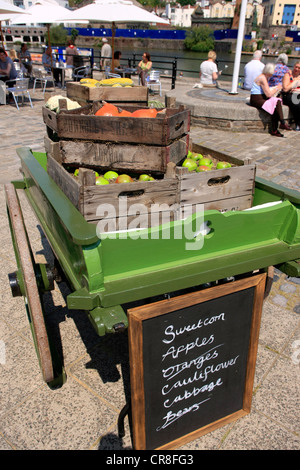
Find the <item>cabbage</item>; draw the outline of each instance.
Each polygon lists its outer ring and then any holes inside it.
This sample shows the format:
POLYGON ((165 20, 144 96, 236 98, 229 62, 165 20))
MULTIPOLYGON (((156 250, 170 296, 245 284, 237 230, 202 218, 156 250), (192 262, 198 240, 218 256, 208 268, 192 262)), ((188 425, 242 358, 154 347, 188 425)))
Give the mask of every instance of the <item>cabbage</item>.
POLYGON ((45 104, 46 107, 53 111, 57 112, 57 114, 60 110, 59 109, 59 100, 61 99, 65 99, 67 102, 67 109, 70 110, 75 109, 81 107, 76 101, 73 101, 66 97, 61 95, 56 95, 51 97, 50 97, 45 104))

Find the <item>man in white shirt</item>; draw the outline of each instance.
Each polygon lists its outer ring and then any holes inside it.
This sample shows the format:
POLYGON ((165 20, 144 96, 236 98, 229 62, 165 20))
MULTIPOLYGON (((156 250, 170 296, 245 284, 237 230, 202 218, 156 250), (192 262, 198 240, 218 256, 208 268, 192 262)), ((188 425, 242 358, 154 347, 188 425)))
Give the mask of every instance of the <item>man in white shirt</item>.
MULTIPOLYGON (((107 67, 111 65, 112 49, 106 38, 103 38, 102 41, 101 55, 100 64, 100 68, 104 71, 105 71, 105 67, 107 67)), ((104 74, 103 73, 103 78, 105 78, 104 74)))
POLYGON ((265 65, 261 61, 262 55, 262 51, 260 50, 256 50, 253 55, 253 59, 245 65, 244 70, 244 83, 243 88, 247 90, 251 90, 253 83, 257 76, 261 74, 263 70, 265 65))

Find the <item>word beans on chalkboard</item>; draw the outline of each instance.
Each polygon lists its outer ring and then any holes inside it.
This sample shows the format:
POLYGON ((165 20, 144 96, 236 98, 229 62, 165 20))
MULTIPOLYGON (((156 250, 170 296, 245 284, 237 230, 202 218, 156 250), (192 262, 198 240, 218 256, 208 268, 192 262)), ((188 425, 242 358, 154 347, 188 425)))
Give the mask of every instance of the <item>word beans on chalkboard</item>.
POLYGON ((135 449, 172 449, 178 446, 244 415, 250 411, 259 329, 266 274, 260 274, 242 280, 143 306, 128 310, 131 383, 131 399, 134 445, 135 449))

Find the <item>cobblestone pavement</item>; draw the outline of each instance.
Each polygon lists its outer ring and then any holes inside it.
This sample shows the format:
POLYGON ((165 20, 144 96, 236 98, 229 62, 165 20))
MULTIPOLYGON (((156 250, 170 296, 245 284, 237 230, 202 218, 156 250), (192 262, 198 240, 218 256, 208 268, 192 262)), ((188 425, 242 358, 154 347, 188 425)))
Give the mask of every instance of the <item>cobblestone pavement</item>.
MULTIPOLYGON (((13 298, 9 288, 7 274, 15 270, 16 266, 5 208, 3 184, 19 177, 19 161, 15 151, 18 146, 27 146, 37 151, 44 150, 43 141, 45 129, 41 113, 42 97, 39 90, 33 97, 33 110, 27 103, 17 111, 14 105, 0 106, 1 149, 0 156, 0 203, 1 235, 0 258, 1 262, 0 283, 1 301, 0 338, 2 349, 0 359, 0 450, 109 450, 132 449, 128 421, 125 421, 125 436, 122 440, 117 434, 117 421, 119 413, 125 403, 126 379, 128 375, 126 336, 98 338, 84 312, 67 310, 65 299, 67 293, 66 286, 55 284, 55 290, 45 296, 47 315, 64 358, 64 364, 67 374, 67 382, 63 387, 54 391, 49 389, 42 381, 22 298, 13 298)), ((300 325, 300 280, 276 271, 271 292, 264 304, 260 334, 251 413, 235 422, 218 429, 183 446, 180 450, 300 450, 299 411, 300 325)), ((264 134, 237 134, 194 128, 190 131, 193 141, 242 158, 250 156, 256 161, 259 175, 293 189, 299 189, 299 136, 294 132, 287 135, 287 139, 276 139, 264 134)), ((51 257, 51 251, 29 207, 24 200, 23 205, 24 216, 37 262, 51 257)), ((165 89, 171 85, 167 81, 165 89)))

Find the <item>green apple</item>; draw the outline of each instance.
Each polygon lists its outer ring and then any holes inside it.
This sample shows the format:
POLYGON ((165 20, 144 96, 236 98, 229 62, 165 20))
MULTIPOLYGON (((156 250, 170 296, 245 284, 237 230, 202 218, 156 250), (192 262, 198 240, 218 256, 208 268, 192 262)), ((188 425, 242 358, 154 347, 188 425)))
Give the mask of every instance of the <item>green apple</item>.
POLYGON ((102 176, 97 176, 95 182, 96 180, 96 185, 104 185, 109 184, 109 181, 102 176))
POLYGON ((151 178, 149 175, 145 174, 141 174, 139 177, 139 181, 150 181, 150 177, 151 178))
POLYGON ((189 158, 193 159, 194 157, 194 153, 193 152, 189 150, 187 154, 187 157, 185 158, 189 158))
POLYGON ((116 180, 116 183, 128 183, 133 182, 133 180, 130 176, 126 174, 122 174, 121 176, 120 174, 116 180))
POLYGON ((196 170, 197 166, 197 165, 196 161, 193 160, 189 158, 186 158, 182 164, 182 166, 188 168, 188 171, 192 171, 196 170))
POLYGON ((197 172, 210 171, 211 171, 211 167, 206 165, 200 165, 202 166, 198 166, 196 170, 197 172))
POLYGON ((79 169, 75 169, 74 174, 75 177, 78 177, 79 173, 79 169))
POLYGON ((213 166, 213 162, 210 158, 206 157, 201 158, 198 162, 199 166, 203 166, 203 165, 211 167, 213 166))
POLYGON ((155 178, 151 176, 149 177, 149 181, 155 181, 155 178))
POLYGON ((110 180, 116 180, 118 177, 119 176, 117 172, 110 170, 111 171, 107 171, 103 176, 105 179, 110 180))
POLYGON ((98 172, 94 171, 95 177, 99 177, 100 176, 98 172))
POLYGON ((196 154, 198 155, 194 155, 193 159, 198 162, 204 158, 202 154, 196 154))
POLYGON ((216 166, 216 169, 230 168, 231 166, 231 164, 227 162, 223 161, 219 161, 216 166))

